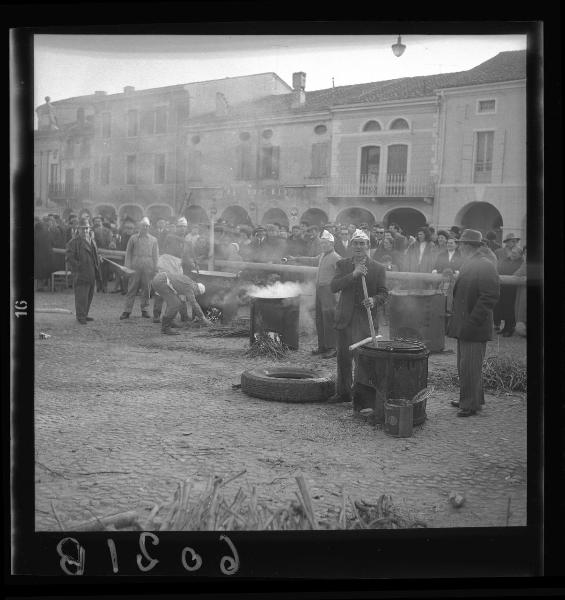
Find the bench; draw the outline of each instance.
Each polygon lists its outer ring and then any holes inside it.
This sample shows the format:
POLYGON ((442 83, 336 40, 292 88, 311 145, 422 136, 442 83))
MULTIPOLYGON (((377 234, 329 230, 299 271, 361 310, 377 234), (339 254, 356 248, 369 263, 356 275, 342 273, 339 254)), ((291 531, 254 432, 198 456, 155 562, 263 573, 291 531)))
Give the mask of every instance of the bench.
POLYGON ((65 283, 64 284, 67 289, 69 286, 69 278, 72 272, 68 271, 56 271, 51 274, 50 287, 51 292, 54 292, 56 285, 65 283))

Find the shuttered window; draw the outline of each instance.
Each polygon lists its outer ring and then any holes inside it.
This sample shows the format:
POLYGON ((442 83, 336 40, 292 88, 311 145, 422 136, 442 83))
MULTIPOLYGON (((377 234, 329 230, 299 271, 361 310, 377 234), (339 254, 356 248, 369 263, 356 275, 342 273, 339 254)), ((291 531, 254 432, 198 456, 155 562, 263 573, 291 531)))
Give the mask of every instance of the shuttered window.
POLYGON ((154 167, 154 184, 161 184, 165 183, 165 164, 166 158, 165 154, 156 154, 154 160, 155 160, 154 167))
POLYGON ((100 185, 109 185, 110 177, 110 156, 106 156, 101 158, 100 165, 100 185))
POLYGON ((136 184, 136 155, 127 155, 126 170, 126 184, 136 184))
POLYGON ((260 176, 261 179, 279 179, 279 147, 276 146, 261 147, 260 176))
POLYGON ((142 111, 140 121, 140 128, 142 134, 147 134, 152 135, 155 131, 155 114, 153 110, 149 110, 145 111, 142 111))
POLYGON ((236 168, 235 175, 236 179, 244 180, 253 179, 253 164, 252 145, 245 143, 236 146, 236 168))
POLYGON ((328 174, 329 142, 323 142, 321 143, 316 143, 312 145, 312 166, 311 177, 326 177, 328 174))
POLYGON ((492 179, 493 153, 494 139, 494 131, 476 132, 475 145, 474 180, 475 183, 490 183, 492 179))

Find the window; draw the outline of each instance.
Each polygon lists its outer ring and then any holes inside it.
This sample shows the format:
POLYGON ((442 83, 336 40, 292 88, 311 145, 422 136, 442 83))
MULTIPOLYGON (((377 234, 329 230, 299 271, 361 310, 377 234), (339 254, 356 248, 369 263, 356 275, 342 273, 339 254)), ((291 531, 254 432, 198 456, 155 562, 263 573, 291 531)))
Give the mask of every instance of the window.
POLYGON ((261 147, 260 164, 260 179, 278 179, 279 175, 279 147, 277 146, 261 147))
POLYGON ((479 100, 477 106, 477 113, 484 113, 491 114, 496 112, 496 99, 489 99, 487 100, 479 100))
POLYGON ((127 111, 127 137, 134 137, 138 135, 138 112, 135 108, 127 111))
POLYGON ((273 131, 269 129, 262 131, 262 137, 265 139, 270 139, 273 135, 273 131))
POLYGON ((324 177, 328 176, 328 167, 329 145, 328 141, 321 143, 316 143, 312 145, 312 166, 311 177, 324 177))
POLYGON ((393 144, 388 147, 387 169, 386 188, 386 194, 391 196, 404 195, 406 179, 408 159, 408 146, 404 144, 393 144))
POLYGON ((201 151, 197 150, 191 150, 189 153, 187 163, 187 179, 190 181, 201 181, 202 177, 201 173, 202 161, 202 155, 201 151))
POLYGON ((236 147, 236 170, 235 175, 236 179, 244 180, 253 179, 253 165, 252 146, 249 144, 241 144, 236 147))
POLYGON ((154 175, 154 180, 155 184, 161 184, 165 183, 165 154, 155 154, 154 175))
POLYGON ((86 138, 84 139, 83 139, 81 143, 80 150, 81 157, 86 158, 90 156, 91 147, 90 144, 90 140, 86 138))
POLYGON ((58 164, 51 164, 50 167, 50 183, 54 184, 58 183, 58 175, 59 173, 58 164))
POLYGON ((361 191, 362 194, 370 193, 372 190, 376 190, 378 182, 380 167, 380 147, 376 146, 368 146, 362 148, 361 155, 361 171, 360 175, 361 191))
POLYGON ((167 129, 167 116, 166 107, 162 106, 155 109, 155 133, 159 134, 160 133, 166 133, 167 129))
POLYGON ((126 170, 126 184, 136 184, 136 155, 127 155, 126 170))
POLYGON ((380 125, 377 121, 373 120, 372 120, 370 121, 369 121, 364 125, 363 130, 364 132, 373 131, 378 131, 382 130, 380 125))
POLYGON ((408 123, 405 119, 401 118, 398 118, 393 121, 390 126, 391 131, 392 130, 404 130, 409 129, 409 127, 408 123))
POLYGON ((110 179, 110 156, 106 156, 101 158, 100 167, 100 185, 109 185, 110 179))
POLYGON ((327 127, 324 125, 319 125, 314 128, 315 135, 322 135, 326 133, 327 131, 327 127))
POLYGON ((74 139, 70 138, 66 140, 65 151, 65 158, 70 159, 74 158, 74 139))
POLYGON ((492 179, 492 166, 494 135, 494 131, 476 132, 475 147, 474 180, 475 183, 490 183, 492 179))
POLYGON ((155 114, 153 110, 143 111, 140 118, 140 129, 142 134, 147 134, 151 135, 155 133, 155 114))
POLYGON ((91 168, 87 167, 81 169, 81 190, 84 194, 89 192, 90 182, 90 169, 91 168))
POLYGON ((111 112, 104 112, 101 117, 102 119, 102 138, 106 139, 111 137, 111 112))

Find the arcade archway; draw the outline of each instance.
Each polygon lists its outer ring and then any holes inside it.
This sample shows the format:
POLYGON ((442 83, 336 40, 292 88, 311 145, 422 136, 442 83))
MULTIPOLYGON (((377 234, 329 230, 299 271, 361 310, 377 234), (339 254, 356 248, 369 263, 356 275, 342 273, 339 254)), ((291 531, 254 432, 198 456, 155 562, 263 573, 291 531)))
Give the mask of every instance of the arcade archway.
POLYGON ((137 205, 129 204, 125 204, 119 207, 119 214, 120 222, 122 222, 126 219, 130 219, 135 222, 139 222, 144 215, 144 212, 141 206, 137 205))
POLYGON ((375 223, 375 217, 369 210, 357 207, 353 207, 341 211, 337 216, 336 222, 341 223, 343 225, 348 225, 352 223, 358 227, 363 223, 366 223, 370 226, 375 223))
POLYGON ((234 205, 226 208, 222 213, 221 218, 223 219, 232 225, 252 225, 252 222, 246 210, 240 206, 234 205))
POLYGON ((271 208, 266 211, 262 218, 261 224, 264 225, 271 223, 277 223, 282 226, 289 227, 289 220, 286 214, 282 209, 276 208, 271 208))
POLYGON ((190 205, 185 209, 184 214, 189 224, 209 224, 209 218, 205 210, 201 206, 195 205, 190 205))
POLYGON ((308 223, 309 225, 313 225, 322 226, 329 222, 328 216, 325 212, 320 209, 316 208, 310 208, 303 213, 300 219, 301 223, 303 221, 308 223))
POLYGON ((172 215, 172 206, 164 204, 162 205, 152 205, 147 208, 147 215, 151 222, 151 223, 155 223, 158 219, 162 218, 168 220, 172 215))
POLYGON ((105 219, 109 221, 116 221, 117 217, 116 206, 103 204, 95 206, 94 215, 100 215, 105 219))
POLYGON ((410 208, 397 208, 385 215, 384 222, 385 227, 388 227, 391 223, 395 223, 403 230, 406 235, 411 235, 415 236, 418 229, 426 225, 426 218, 424 214, 418 210, 410 208))
POLYGON ((497 232, 497 239, 502 237, 503 220, 499 211, 492 204, 485 202, 474 202, 463 207, 459 212, 456 218, 456 224, 463 229, 469 228, 480 231, 485 236, 490 230, 497 232))

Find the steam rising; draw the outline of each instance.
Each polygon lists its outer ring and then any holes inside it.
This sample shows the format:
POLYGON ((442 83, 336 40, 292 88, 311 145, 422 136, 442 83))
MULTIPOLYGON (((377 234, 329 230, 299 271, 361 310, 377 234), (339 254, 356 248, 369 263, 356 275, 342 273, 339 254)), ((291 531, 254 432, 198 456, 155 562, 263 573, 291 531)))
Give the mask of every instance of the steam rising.
POLYGON ((261 286, 253 285, 248 288, 247 292, 249 296, 260 298, 284 298, 295 297, 307 293, 311 293, 313 289, 312 285, 295 282, 274 282, 276 283, 266 286, 261 286))

